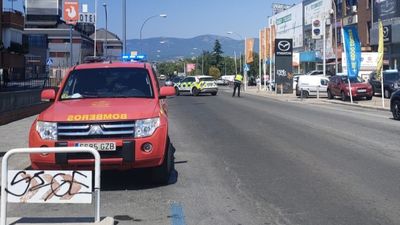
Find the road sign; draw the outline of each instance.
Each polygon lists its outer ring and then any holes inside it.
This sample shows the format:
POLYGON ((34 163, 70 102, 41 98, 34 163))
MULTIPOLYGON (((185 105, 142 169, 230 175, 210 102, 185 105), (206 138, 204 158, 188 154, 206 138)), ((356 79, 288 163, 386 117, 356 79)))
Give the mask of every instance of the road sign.
POLYGON ((82 12, 84 13, 88 13, 88 4, 82 4, 82 12))
POLYGON ((247 72, 251 69, 250 68, 248 64, 244 64, 244 71, 248 71, 247 72))
POLYGON ((46 62, 46 63, 47 66, 51 66, 54 62, 53 63, 53 59, 49 58, 48 58, 46 62))
POLYGON ((80 13, 79 16, 79 23, 85 23, 94 24, 95 22, 95 14, 93 13, 80 13))
POLYGON ((79 3, 76 1, 65 1, 64 4, 64 20, 65 20, 67 24, 71 24, 74 25, 78 22, 79 18, 79 3))

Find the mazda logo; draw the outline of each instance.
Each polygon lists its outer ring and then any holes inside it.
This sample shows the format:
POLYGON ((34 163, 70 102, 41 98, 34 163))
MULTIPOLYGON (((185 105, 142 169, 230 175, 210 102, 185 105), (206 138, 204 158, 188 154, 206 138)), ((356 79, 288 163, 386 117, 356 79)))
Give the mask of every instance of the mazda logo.
POLYGON ((383 27, 383 34, 384 38, 388 38, 389 32, 389 27, 383 27))
POLYGON ((291 45, 289 41, 280 41, 278 44, 278 49, 283 52, 289 51, 291 47, 291 45))

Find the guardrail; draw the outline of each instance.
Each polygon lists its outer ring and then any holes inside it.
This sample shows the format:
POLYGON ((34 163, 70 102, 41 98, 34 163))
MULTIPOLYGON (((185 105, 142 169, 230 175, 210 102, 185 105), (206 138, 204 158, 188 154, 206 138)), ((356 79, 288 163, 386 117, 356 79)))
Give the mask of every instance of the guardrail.
POLYGON ((12 81, 6 82, 0 78, 0 92, 4 92, 17 91, 31 89, 37 89, 54 88, 58 86, 61 81, 61 79, 47 77, 45 78, 35 78, 24 80, 16 81, 12 81))
MULTIPOLYGON (((1 192, 1 203, 0 214, 1 218, 0 221, 0 225, 6 225, 7 221, 7 204, 9 195, 8 188, 8 161, 10 157, 15 154, 28 153, 78 153, 90 153, 94 156, 95 162, 95 177, 94 190, 95 202, 94 206, 95 210, 95 223, 100 223, 100 180, 101 176, 100 165, 100 154, 95 149, 87 147, 58 147, 56 148, 21 148, 9 150, 4 156, 2 160, 2 169, 1 192)), ((53 188, 51 182, 50 186, 53 188)), ((37 189, 38 185, 35 186, 37 189)), ((53 183, 54 176, 52 180, 53 183)), ((28 191, 29 186, 27 186, 28 191)))

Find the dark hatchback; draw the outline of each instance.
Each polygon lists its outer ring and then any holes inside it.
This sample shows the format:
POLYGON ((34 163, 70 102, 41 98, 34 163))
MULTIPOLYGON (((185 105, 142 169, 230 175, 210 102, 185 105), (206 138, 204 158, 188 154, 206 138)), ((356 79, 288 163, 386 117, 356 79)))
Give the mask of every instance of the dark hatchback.
MULTIPOLYGON (((387 70, 383 72, 383 76, 384 96, 386 98, 390 98, 391 94, 400 88, 400 73, 396 70, 387 70)), ((370 74, 370 76, 369 83, 372 85, 373 89, 373 93, 382 93, 381 85, 381 81, 377 78, 376 72, 374 72, 370 74)))
POLYGON ((390 102, 391 109, 392 115, 393 113, 393 118, 396 120, 400 120, 400 90, 398 90, 392 94, 390 102))

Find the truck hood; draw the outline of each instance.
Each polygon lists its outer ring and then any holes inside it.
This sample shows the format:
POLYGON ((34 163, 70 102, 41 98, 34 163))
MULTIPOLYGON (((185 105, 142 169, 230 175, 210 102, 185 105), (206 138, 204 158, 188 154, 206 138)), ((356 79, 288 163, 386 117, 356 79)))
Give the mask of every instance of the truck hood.
POLYGON ((39 115, 38 120, 44 121, 59 122, 71 121, 72 122, 102 121, 125 120, 134 120, 154 117, 157 104, 157 99, 127 98, 105 98, 103 99, 82 99, 58 101, 53 104, 46 110, 39 115))

